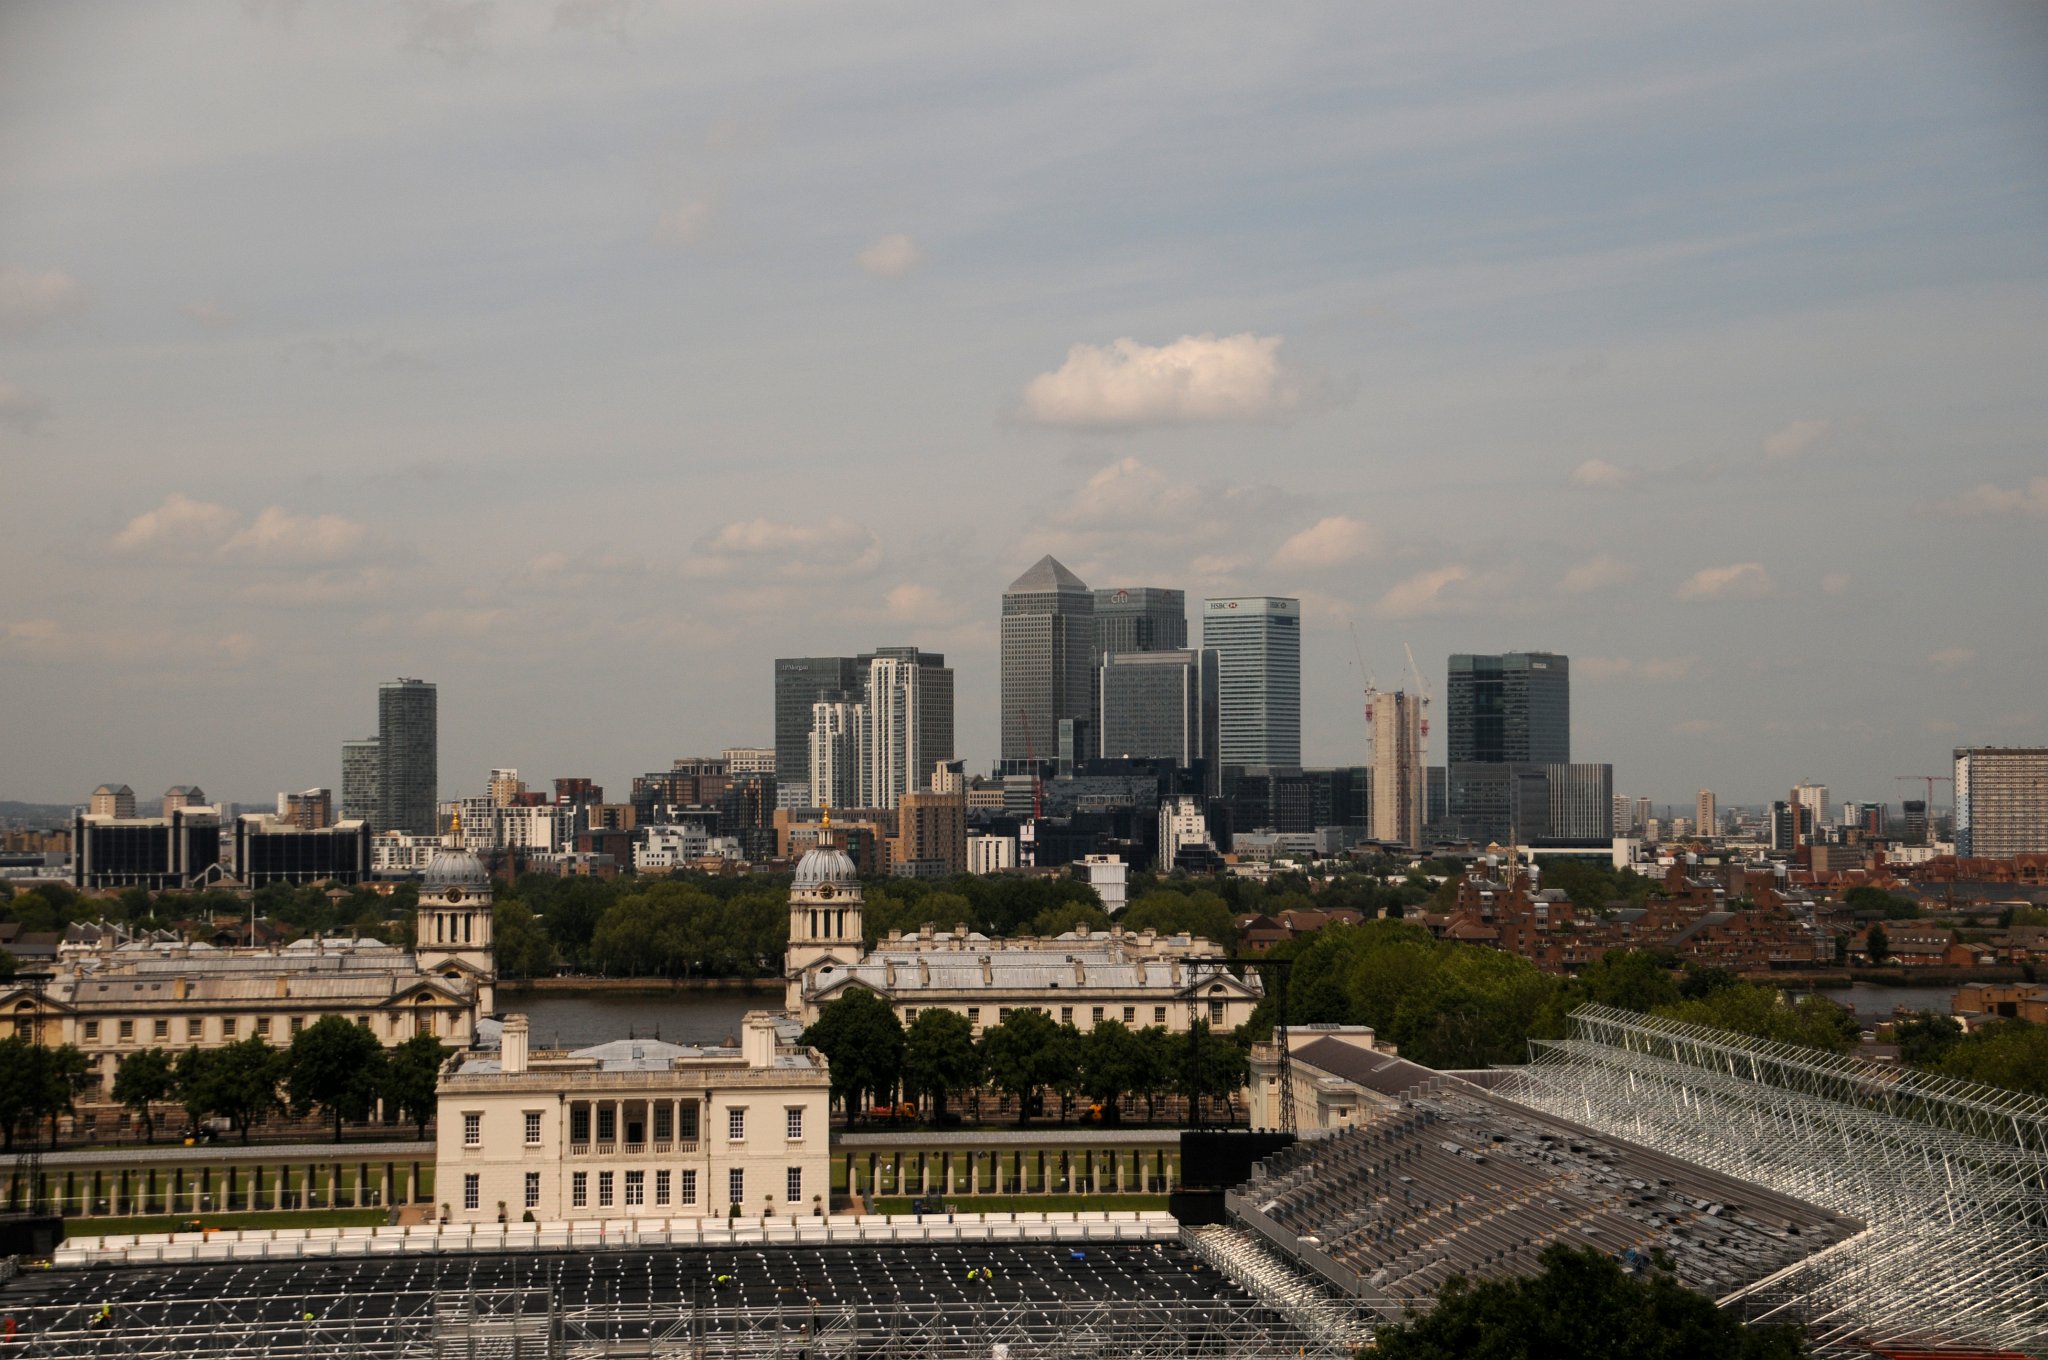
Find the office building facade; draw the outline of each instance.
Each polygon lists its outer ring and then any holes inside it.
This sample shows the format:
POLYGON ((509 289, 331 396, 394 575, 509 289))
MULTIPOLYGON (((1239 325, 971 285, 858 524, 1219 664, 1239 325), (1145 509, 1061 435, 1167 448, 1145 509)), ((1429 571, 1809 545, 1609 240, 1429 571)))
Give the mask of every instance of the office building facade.
POLYGON ((1020 772, 1033 764, 1051 764, 1058 759, 1062 720, 1086 726, 1094 716, 1093 674, 1096 632, 1094 591, 1049 554, 1012 582, 1001 598, 1001 768, 1020 772))
POLYGON ((1569 841, 1610 841, 1614 833, 1613 820, 1612 765, 1603 763, 1550 764, 1543 771, 1547 782, 1549 839, 1569 841))
POLYGON ((1188 637, 1185 592, 1181 590, 1139 587, 1097 589, 1094 593, 1097 654, 1168 651, 1187 648, 1188 637))
POLYGON ((363 820, 374 826, 380 812, 379 791, 381 768, 381 743, 377 737, 345 741, 342 748, 342 804, 337 815, 343 818, 363 820))
POLYGON ((1102 699, 1095 754, 1098 758, 1167 759, 1185 769, 1201 769, 1203 790, 1214 794, 1220 775, 1218 756, 1221 728, 1219 655, 1213 648, 1107 653, 1100 660, 1098 687, 1102 699))
POLYGON ((1549 652, 1452 655, 1449 660, 1446 694, 1447 732, 1447 764, 1485 763, 1570 764, 1569 658, 1549 652))
POLYGON ((379 745, 378 814, 373 823, 374 829, 398 831, 415 835, 432 835, 438 831, 438 765, 437 690, 434 684, 416 679, 402 678, 379 686, 379 745))
POLYGON ((1219 668, 1219 760, 1222 765, 1298 766, 1301 762, 1301 613, 1299 600, 1280 597, 1235 597, 1204 600, 1201 647, 1217 651, 1219 668))
POLYGON ((72 883, 79 889, 120 889, 138 887, 154 891, 186 889, 221 860, 222 830, 217 808, 176 808, 169 817, 136 818, 77 814, 73 824, 72 883))
POLYGON ((1954 748, 1955 831, 1956 855, 1965 858, 2004 858, 2020 854, 2048 852, 2048 747, 2024 748, 1954 748))
POLYGON ((1419 848, 1427 799, 1426 776, 1422 759, 1421 698, 1403 691, 1379 692, 1373 707, 1372 835, 1375 840, 1419 848))
POLYGON ((858 695, 862 686, 859 665, 855 657, 778 658, 774 663, 774 729, 775 769, 779 789, 800 793, 811 785, 810 756, 814 704, 829 696, 858 695))

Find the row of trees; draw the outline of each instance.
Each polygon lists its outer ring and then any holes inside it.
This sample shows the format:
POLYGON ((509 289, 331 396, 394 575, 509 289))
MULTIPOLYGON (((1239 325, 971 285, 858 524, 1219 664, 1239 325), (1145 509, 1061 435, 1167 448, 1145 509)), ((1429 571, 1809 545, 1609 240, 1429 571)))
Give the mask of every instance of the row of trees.
POLYGON ((1172 1093, 1227 1101, 1247 1080, 1246 1045, 1197 1021, 1195 1036, 1175 1035, 1158 1026, 1134 1029, 1108 1019, 1084 1033, 1035 1009, 1016 1009, 976 1041, 967 1018, 944 1008, 927 1009, 905 1030, 888 1004, 866 990, 856 990, 826 1006, 803 1038, 828 1058, 833 1093, 853 1120, 870 1104, 893 1105, 899 1096, 929 1103, 934 1117, 944 1120, 954 1099, 990 1086, 1015 1098, 1021 1125, 1048 1091, 1058 1098, 1063 1123, 1076 1096, 1099 1105, 1105 1122, 1116 1122, 1125 1096, 1145 1098, 1148 1120, 1154 1118, 1158 1096, 1172 1093))

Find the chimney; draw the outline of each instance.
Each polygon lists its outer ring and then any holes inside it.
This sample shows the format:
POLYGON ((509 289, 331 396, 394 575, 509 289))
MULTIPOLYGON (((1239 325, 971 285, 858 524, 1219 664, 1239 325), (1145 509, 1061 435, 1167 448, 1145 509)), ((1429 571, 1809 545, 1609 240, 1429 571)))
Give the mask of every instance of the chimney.
POLYGON ((992 966, 989 956, 983 955, 980 959, 983 980, 985 984, 992 985, 994 980, 992 966))
POLYGON ((777 1045, 775 1020, 771 1012, 753 1011, 746 1014, 743 1020, 742 1057, 749 1068, 769 1068, 774 1065, 777 1045))
POLYGON ((523 1074, 527 1070, 529 1050, 529 1019, 524 1013, 512 1013, 507 1016, 502 1027, 500 1053, 500 1071, 509 1075, 523 1074))
POLYGON ((892 990, 896 987, 896 966, 894 958, 885 959, 885 985, 892 990))
POLYGON ((1086 985, 1085 964, 1077 956, 1074 960, 1074 979, 1077 984, 1086 985))
POLYGON ((274 995, 278 998, 286 998, 289 994, 288 979, 286 975, 281 974, 276 978, 274 995))
POLYGON ((180 976, 174 980, 174 999, 181 1001, 187 999, 189 992, 189 983, 185 977, 180 976))
POLYGON ((918 960, 920 984, 929 988, 931 982, 930 967, 928 961, 921 956, 918 960))

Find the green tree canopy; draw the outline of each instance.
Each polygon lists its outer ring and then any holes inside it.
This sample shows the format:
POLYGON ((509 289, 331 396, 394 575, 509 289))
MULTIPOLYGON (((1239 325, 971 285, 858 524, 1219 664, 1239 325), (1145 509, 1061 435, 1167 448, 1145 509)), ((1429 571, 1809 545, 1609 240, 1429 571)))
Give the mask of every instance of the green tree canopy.
POLYGON ((317 1108, 331 1118, 334 1140, 340 1142, 343 1120, 360 1121, 367 1118, 376 1105, 384 1075, 385 1055, 382 1046, 368 1028, 340 1016, 328 1015, 294 1036, 282 1066, 292 1111, 300 1115, 317 1108))
POLYGON ((1375 1360, 1795 1360, 1806 1353, 1799 1329, 1783 1324, 1748 1326, 1704 1296, 1682 1287, 1668 1271, 1649 1264, 1639 1276, 1596 1249, 1555 1244, 1542 1251, 1540 1272, 1531 1276, 1506 1276, 1473 1284, 1457 1276, 1447 1283, 1431 1311, 1410 1321, 1378 1329, 1372 1354, 1375 1360))
POLYGON ((1656 1014, 1779 1042, 1840 1052, 1847 1051, 1857 1043, 1861 1029, 1853 1016, 1828 999, 1810 994, 1790 1004, 1773 987, 1738 982, 1701 997, 1657 1008, 1656 1014))
POLYGON ((877 1100, 893 1095, 903 1075, 905 1040, 901 1025, 889 1004, 867 988, 856 986, 821 1010, 818 1020, 804 1032, 803 1042, 818 1049, 828 1060, 832 1093, 843 1101, 851 1119, 857 1117, 864 1099, 877 1100))
POLYGON ((384 1069, 383 1098, 389 1110, 414 1122, 417 1137, 424 1140, 426 1126, 435 1114, 438 1076, 449 1051, 432 1033, 422 1032, 414 1035, 390 1051, 384 1069))
POLYGON ((1673 1004, 1681 1000, 1678 982, 1664 957, 1649 949, 1610 950, 1580 973, 1579 980, 1584 987, 1587 1001, 1639 1012, 1648 1012, 1661 1005, 1673 1004))
POLYGON ((515 898, 496 902, 493 908, 493 947, 496 970, 504 978, 527 978, 546 977, 553 973, 556 954, 555 944, 535 914, 522 902, 515 898))
POLYGON ((143 1124, 146 1141, 153 1143, 156 1129, 152 1106, 169 1100, 176 1094, 177 1084, 172 1055, 162 1047, 152 1047, 131 1054, 123 1061, 116 1074, 112 1090, 113 1099, 136 1114, 143 1124))
POLYGON ((961 1013, 942 1007, 928 1007, 920 1013, 905 1035, 903 1078, 907 1090, 931 1098, 934 1115, 943 1118, 950 1096, 973 1089, 981 1080, 981 1056, 976 1050, 970 1023, 961 1013))
POLYGON ((1995 1022, 1955 1042, 1934 1062, 1935 1069, 1948 1075, 2040 1095, 2048 1095, 2048 1028, 2019 1019, 1995 1022))
POLYGON ((251 1126, 283 1104, 278 1090, 285 1076, 285 1053, 270 1047, 260 1035, 251 1035, 241 1041, 211 1050, 190 1049, 177 1061, 180 1101, 194 1118, 211 1115, 227 1118, 244 1143, 248 1143, 251 1126))
POLYGON ((1152 929, 1162 934, 1185 932, 1217 942, 1227 949, 1235 946, 1235 931, 1232 910, 1221 897, 1211 891, 1201 890, 1190 893, 1162 890, 1147 893, 1128 907, 1119 921, 1128 930, 1152 929))
POLYGON ((1144 1090, 1149 1076, 1149 1058, 1145 1040, 1117 1020, 1104 1020, 1094 1025, 1079 1043, 1079 1088, 1102 1106, 1104 1122, 1119 1122, 1121 1099, 1127 1094, 1144 1090))
POLYGON ((1060 1028, 1050 1017, 1032 1007, 1013 1010, 1009 1016, 984 1032, 979 1049, 989 1082, 1018 1099, 1020 1125, 1028 1119, 1031 1097, 1038 1089, 1064 1080, 1069 1057, 1061 1040, 1060 1028))

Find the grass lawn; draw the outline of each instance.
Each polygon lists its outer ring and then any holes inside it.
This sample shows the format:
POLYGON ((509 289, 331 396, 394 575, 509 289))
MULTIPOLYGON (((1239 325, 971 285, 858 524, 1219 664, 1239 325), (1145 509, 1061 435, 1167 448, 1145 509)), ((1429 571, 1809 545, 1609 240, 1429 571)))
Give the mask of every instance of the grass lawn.
POLYGON ((221 1230, 384 1226, 390 1221, 388 1208, 363 1209, 213 1213, 135 1217, 72 1218, 66 1221, 67 1236, 95 1236, 183 1232, 195 1216, 205 1228, 221 1230))
MULTIPOLYGON (((971 1213, 1163 1210, 1169 1206, 1166 1195, 1128 1194, 1083 1195, 1063 1194, 1001 1196, 1000 1195, 955 1195, 948 1201, 941 1195, 930 1196, 933 1201, 950 1202, 958 1213, 971 1213)), ((873 1212, 894 1215, 912 1214, 912 1198, 885 1196, 873 1201, 873 1212)))

